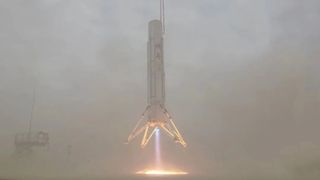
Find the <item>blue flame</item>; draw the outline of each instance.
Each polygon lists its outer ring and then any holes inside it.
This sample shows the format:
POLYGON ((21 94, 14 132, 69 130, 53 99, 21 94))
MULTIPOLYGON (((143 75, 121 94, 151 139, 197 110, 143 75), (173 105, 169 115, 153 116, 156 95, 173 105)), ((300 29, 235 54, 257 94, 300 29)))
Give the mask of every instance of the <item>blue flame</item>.
POLYGON ((160 140, 160 129, 157 127, 155 131, 155 160, 156 166, 157 168, 161 168, 161 155, 160 140))

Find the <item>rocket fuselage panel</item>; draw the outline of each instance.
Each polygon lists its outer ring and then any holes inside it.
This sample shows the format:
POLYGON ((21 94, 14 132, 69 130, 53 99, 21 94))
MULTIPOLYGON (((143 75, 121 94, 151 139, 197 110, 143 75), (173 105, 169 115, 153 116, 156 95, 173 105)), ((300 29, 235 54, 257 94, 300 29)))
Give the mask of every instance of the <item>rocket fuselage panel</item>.
POLYGON ((165 102, 165 82, 164 63, 163 40, 162 28, 162 24, 160 20, 154 20, 149 22, 149 28, 148 51, 148 103, 150 106, 151 110, 149 114, 149 119, 157 119, 161 118, 162 114, 160 106, 164 106, 165 102))

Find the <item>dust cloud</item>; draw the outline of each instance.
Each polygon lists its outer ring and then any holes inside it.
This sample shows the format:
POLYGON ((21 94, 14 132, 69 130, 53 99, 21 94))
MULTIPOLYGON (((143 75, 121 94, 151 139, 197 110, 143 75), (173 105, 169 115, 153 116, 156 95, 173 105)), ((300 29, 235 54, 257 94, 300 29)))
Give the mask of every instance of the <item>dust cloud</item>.
MULTIPOLYGON (((199 1, 176 0, 166 2, 167 20, 165 42, 166 104, 188 144, 188 148, 183 150, 166 136, 162 136, 162 157, 169 166, 182 168, 193 174, 216 177, 262 177, 295 179, 320 177, 320 59, 320 0, 259 0, 203 0, 199 1)), ((152 163, 153 145, 144 150, 139 149, 137 141, 129 145, 123 144, 146 105, 146 60, 147 22, 158 17, 158 1, 102 0, 1 0, 0 6, 0 177, 103 177, 129 174, 152 163), (17 157, 14 152, 14 133, 27 131, 32 105, 34 88, 36 92, 32 130, 37 131, 42 130, 50 133, 50 147, 36 149, 27 157, 17 157)))

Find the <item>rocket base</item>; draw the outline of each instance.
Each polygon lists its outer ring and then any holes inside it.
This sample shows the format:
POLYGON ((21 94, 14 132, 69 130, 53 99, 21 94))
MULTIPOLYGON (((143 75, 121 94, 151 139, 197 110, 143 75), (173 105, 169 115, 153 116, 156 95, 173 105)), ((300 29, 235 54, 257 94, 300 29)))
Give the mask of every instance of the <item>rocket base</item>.
POLYGON ((159 119, 148 119, 146 120, 145 116, 150 110, 150 106, 147 106, 146 110, 145 110, 140 119, 133 130, 130 134, 128 138, 128 143, 132 141, 135 138, 142 133, 143 133, 143 137, 140 145, 142 149, 143 148, 147 145, 153 135, 158 130, 156 129, 161 129, 165 131, 170 137, 172 137, 175 142, 180 144, 184 147, 188 146, 187 145, 182 136, 178 130, 172 119, 172 118, 168 112, 164 107, 160 106, 160 107, 165 118, 159 119))

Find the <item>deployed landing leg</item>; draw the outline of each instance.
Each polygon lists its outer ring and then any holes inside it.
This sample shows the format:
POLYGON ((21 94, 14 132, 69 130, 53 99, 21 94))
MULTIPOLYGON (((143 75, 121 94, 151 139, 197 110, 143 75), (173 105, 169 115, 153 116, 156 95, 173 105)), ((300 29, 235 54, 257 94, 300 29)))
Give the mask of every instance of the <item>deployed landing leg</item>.
POLYGON ((174 123, 172 118, 171 116, 166 109, 167 108, 165 108, 161 106, 162 109, 169 122, 168 122, 165 124, 161 126, 170 136, 174 138, 174 140, 176 143, 180 143, 183 147, 186 147, 187 145, 179 131, 174 123))
POLYGON ((172 119, 172 118, 168 112, 164 107, 160 106, 160 108, 161 108, 165 118, 163 119, 156 120, 150 119, 146 120, 146 122, 142 124, 141 122, 145 119, 145 114, 150 110, 150 106, 148 106, 142 115, 140 119, 133 130, 130 134, 128 138, 128 143, 130 142, 136 137, 143 132, 145 132, 144 133, 140 146, 143 148, 147 145, 153 135, 157 130, 159 128, 163 129, 169 136, 173 138, 176 143, 180 143, 183 147, 186 147, 187 145, 182 136, 175 125, 172 119))
POLYGON ((147 106, 141 117, 131 133, 130 134, 128 138, 127 143, 129 143, 131 141, 137 136, 141 133, 147 128, 147 124, 146 124, 139 128, 140 125, 143 120, 144 120, 145 116, 145 115, 148 111, 150 107, 151 106, 147 106))

